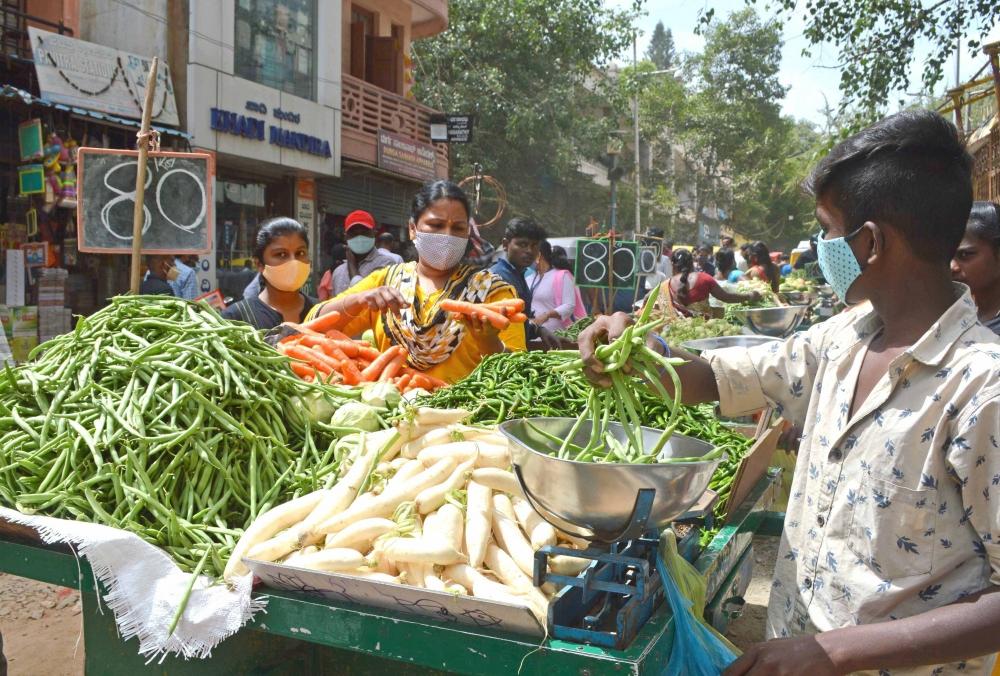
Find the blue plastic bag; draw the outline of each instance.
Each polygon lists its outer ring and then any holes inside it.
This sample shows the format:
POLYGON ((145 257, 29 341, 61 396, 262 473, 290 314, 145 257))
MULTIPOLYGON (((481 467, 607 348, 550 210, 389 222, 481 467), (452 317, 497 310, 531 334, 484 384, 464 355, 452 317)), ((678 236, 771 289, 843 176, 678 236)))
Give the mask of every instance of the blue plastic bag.
POLYGON ((673 635, 670 660, 662 672, 663 676, 717 676, 738 657, 740 651, 701 618, 701 610, 705 604, 705 582, 695 568, 679 554, 674 533, 669 529, 661 535, 659 551, 660 562, 665 565, 658 566, 668 602, 673 613, 672 631, 673 635))

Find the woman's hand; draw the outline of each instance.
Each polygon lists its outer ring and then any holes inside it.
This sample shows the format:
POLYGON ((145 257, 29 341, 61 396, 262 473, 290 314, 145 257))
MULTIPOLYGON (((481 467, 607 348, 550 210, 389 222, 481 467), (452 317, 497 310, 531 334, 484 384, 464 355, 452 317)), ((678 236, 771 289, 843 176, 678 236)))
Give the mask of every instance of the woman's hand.
POLYGON ((611 379, 604 373, 603 365, 596 355, 596 349, 601 344, 609 343, 623 334, 627 327, 634 322, 628 314, 621 312, 608 316, 601 316, 581 333, 578 339, 578 345, 581 357, 586 365, 584 372, 587 378, 592 382, 600 386, 611 387, 611 379))
POLYGON ((356 316, 359 311, 366 308, 379 313, 387 311, 398 314, 400 310, 410 305, 396 288, 383 286, 344 297, 345 308, 348 315, 356 316))
POLYGON ((470 331, 486 344, 486 348, 489 353, 497 353, 505 350, 505 346, 499 336, 499 331, 487 320, 481 317, 474 317, 466 315, 459 315, 458 318, 465 322, 470 331))

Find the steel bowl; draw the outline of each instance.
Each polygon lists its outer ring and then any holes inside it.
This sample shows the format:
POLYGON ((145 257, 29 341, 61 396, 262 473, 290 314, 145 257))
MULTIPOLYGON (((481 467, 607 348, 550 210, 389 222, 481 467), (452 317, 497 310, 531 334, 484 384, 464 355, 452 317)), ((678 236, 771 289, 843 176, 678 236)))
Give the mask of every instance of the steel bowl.
POLYGON ((686 341, 681 344, 681 347, 692 351, 701 352, 732 347, 754 347, 759 345, 779 341, 776 337, 760 335, 738 335, 736 336, 724 336, 686 341))
POLYGON ((811 293, 807 292, 781 292, 779 295, 783 297, 785 301, 793 305, 801 305, 805 304, 807 305, 811 303, 813 299, 811 293))
POLYGON ((776 307, 743 309, 738 309, 734 313, 744 326, 755 334, 781 338, 786 337, 796 330, 805 318, 809 309, 809 305, 790 305, 776 307))
MULTIPOLYGON (((576 423, 576 418, 529 418, 504 422, 498 428, 510 441, 513 464, 524 494, 543 518, 557 528, 578 537, 605 542, 618 541, 630 528, 640 489, 651 488, 655 490, 650 516, 645 524, 649 528, 665 526, 691 508, 703 494, 715 469, 723 458, 685 463, 647 464, 592 463, 559 459, 555 454, 559 446, 545 435, 563 439, 576 423)), ((714 449, 713 444, 674 433, 658 457, 701 457, 714 449)), ((590 421, 584 421, 570 441, 579 445, 587 445, 590 435, 590 421)), ((661 430, 641 427, 645 447, 654 447, 661 434, 661 430)), ((617 440, 626 441, 624 429, 619 423, 611 423, 608 430, 617 440)))

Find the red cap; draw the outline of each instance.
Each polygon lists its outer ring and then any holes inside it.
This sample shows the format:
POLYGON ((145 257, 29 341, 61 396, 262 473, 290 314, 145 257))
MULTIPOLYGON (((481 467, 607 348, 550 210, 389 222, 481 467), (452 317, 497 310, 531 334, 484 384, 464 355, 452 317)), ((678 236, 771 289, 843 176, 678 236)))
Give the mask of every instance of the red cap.
POLYGON ((375 220, 371 214, 362 210, 357 210, 352 212, 345 218, 344 225, 345 231, 356 225, 362 225, 367 228, 373 230, 376 228, 375 220))

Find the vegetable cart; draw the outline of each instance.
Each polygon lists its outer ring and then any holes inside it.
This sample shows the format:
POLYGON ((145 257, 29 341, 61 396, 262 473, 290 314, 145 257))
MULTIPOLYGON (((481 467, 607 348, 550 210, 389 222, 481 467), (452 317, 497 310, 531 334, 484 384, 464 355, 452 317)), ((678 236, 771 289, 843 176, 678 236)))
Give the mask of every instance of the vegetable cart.
MULTIPOLYGON (((86 672, 105 674, 167 673, 202 674, 242 673, 253 674, 384 673, 390 669, 399 674, 421 673, 516 674, 523 659, 523 673, 588 674, 653 673, 669 659, 671 611, 662 603, 623 651, 555 639, 540 641, 528 637, 431 621, 417 616, 315 598, 305 594, 260 588, 256 594, 269 596, 267 611, 216 648, 211 659, 186 661, 173 657, 148 665, 138 653, 136 640, 121 641, 111 612, 100 603, 90 567, 84 558, 79 560, 66 548, 42 545, 32 530, 0 522, 0 571, 81 590, 86 672)), ((780 535, 783 514, 770 511, 778 484, 776 473, 770 472, 758 480, 705 550, 689 555, 708 583, 705 617, 723 632, 728 619, 739 613, 743 593, 750 580, 753 557, 750 541, 754 534, 780 535)))

